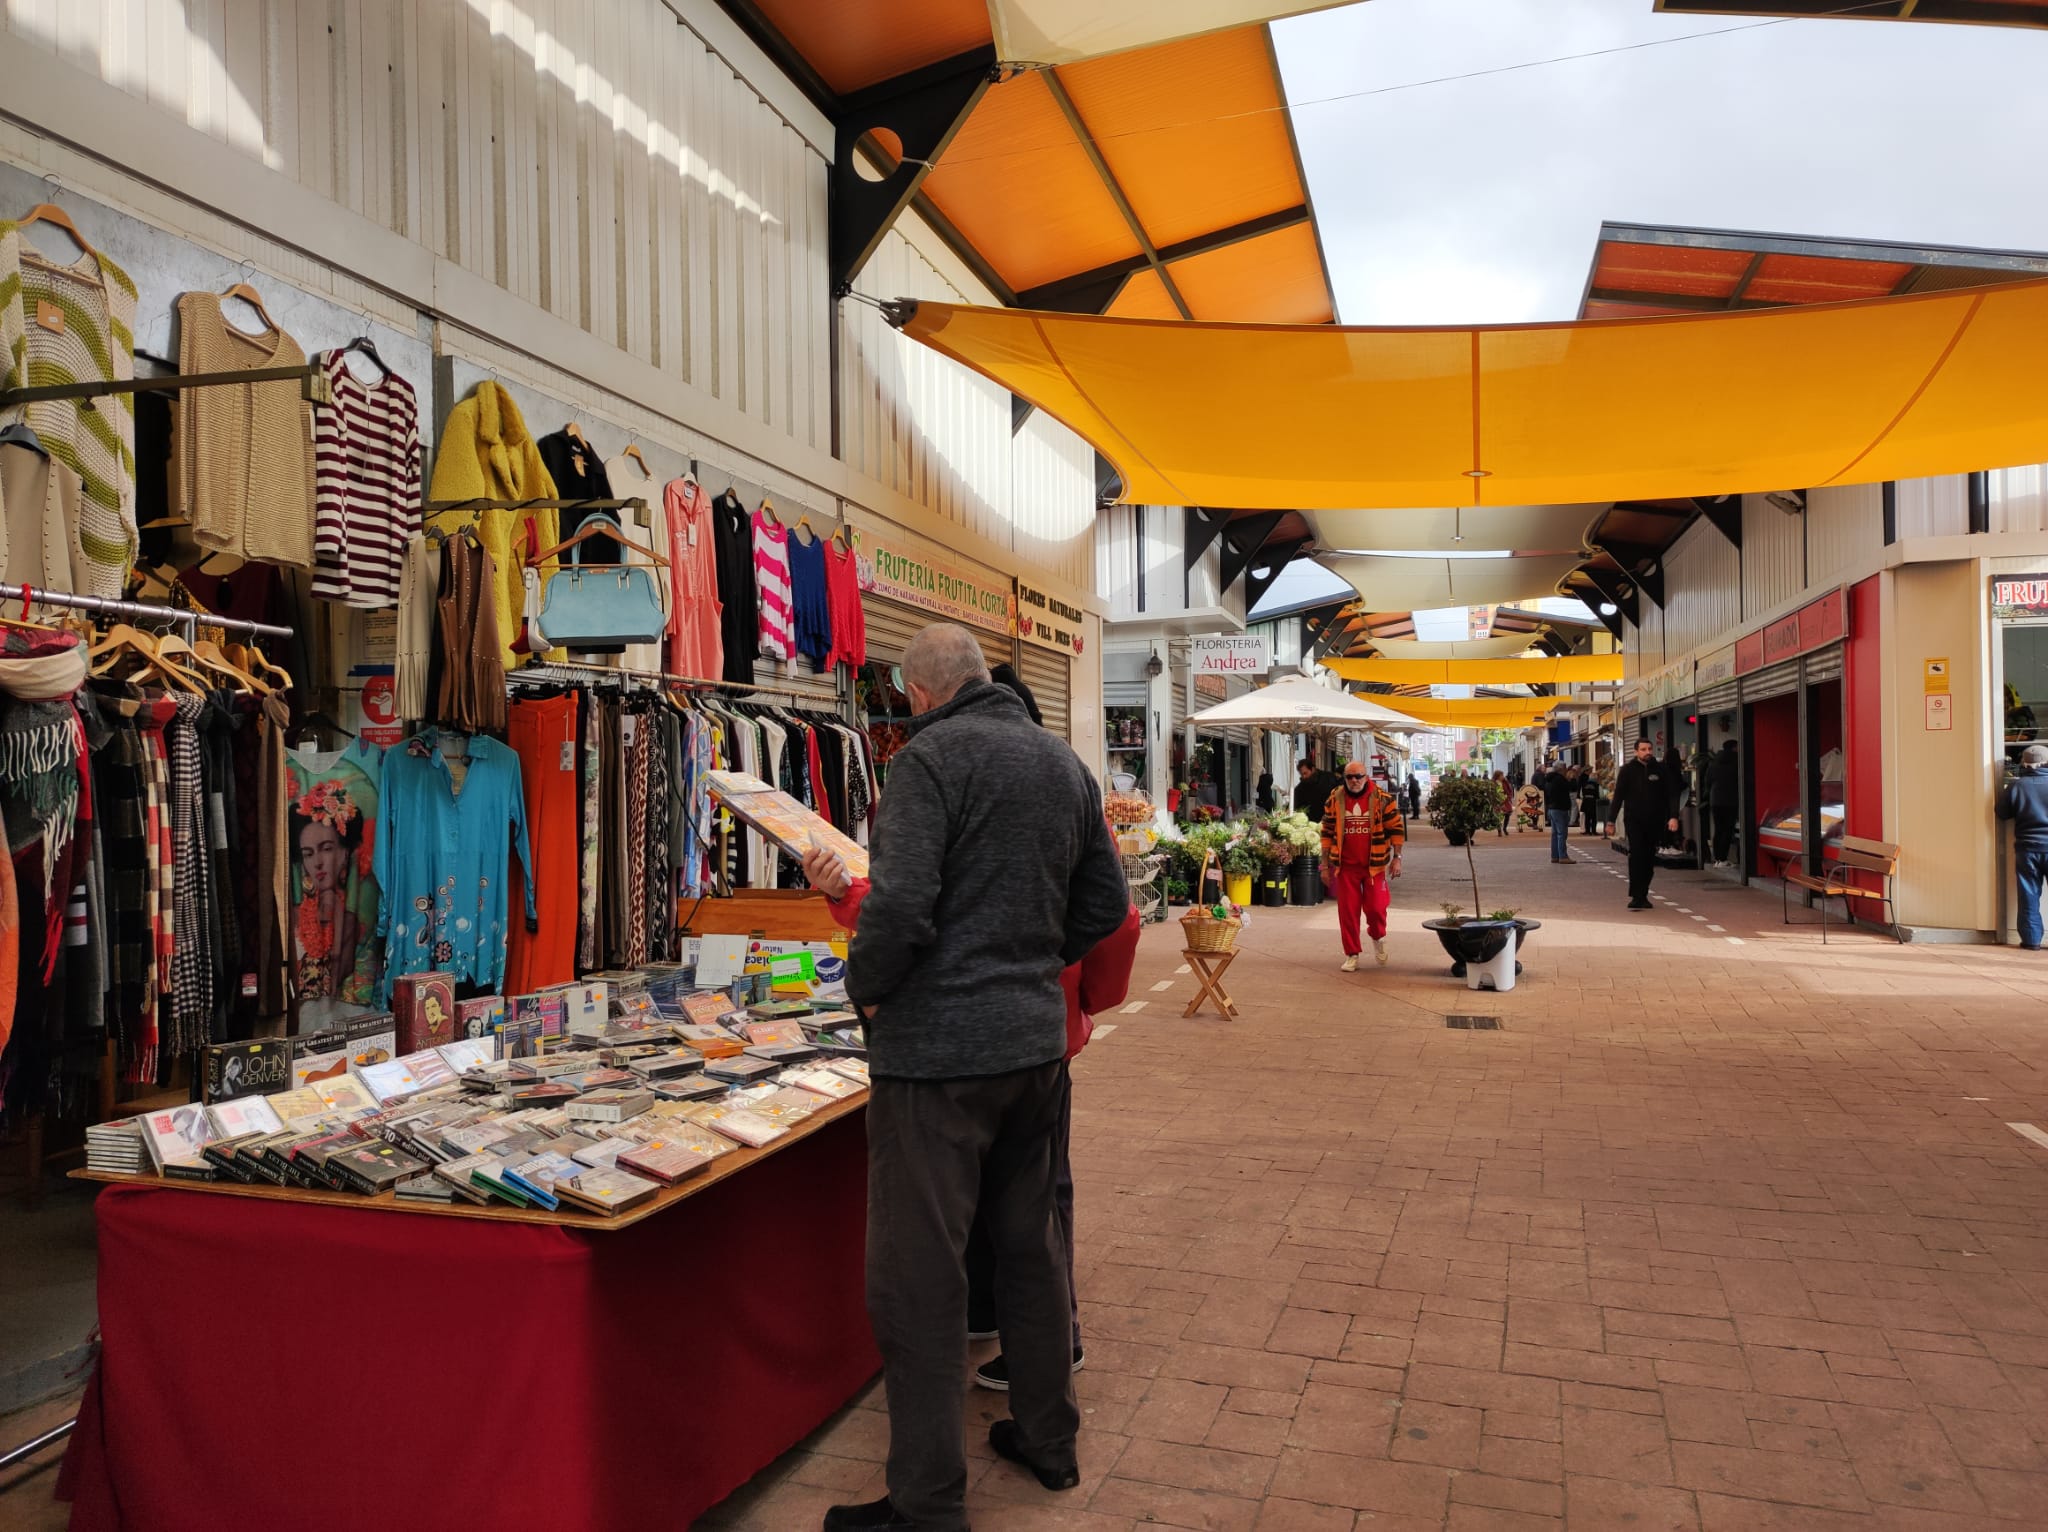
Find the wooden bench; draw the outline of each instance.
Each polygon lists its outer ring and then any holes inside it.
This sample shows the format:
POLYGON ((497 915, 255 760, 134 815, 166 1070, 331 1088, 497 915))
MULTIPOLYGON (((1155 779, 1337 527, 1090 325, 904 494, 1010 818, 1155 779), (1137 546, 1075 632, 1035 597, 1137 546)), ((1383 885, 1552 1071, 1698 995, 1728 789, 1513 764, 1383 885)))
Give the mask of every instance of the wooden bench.
POLYGON ((1840 896, 1845 902, 1845 916, 1853 922, 1853 899, 1878 900, 1884 905, 1895 940, 1904 943, 1897 920, 1894 894, 1899 848, 1893 844, 1844 835, 1840 840, 1836 858, 1817 876, 1791 865, 1781 875, 1784 921, 1789 926, 1789 889, 1795 885, 1820 895, 1821 926, 1824 945, 1827 941, 1827 899, 1840 896), (1849 882, 1850 874, 1861 872, 1881 878, 1881 889, 1866 888, 1849 882))

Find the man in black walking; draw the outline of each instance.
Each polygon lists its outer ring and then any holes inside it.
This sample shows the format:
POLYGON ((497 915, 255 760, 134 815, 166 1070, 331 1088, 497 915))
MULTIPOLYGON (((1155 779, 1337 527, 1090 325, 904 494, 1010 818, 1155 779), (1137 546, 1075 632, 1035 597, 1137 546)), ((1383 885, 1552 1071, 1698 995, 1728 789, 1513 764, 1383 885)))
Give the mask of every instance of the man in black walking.
MULTIPOLYGON (((1669 767, 1655 758, 1652 742, 1646 737, 1637 740, 1634 756, 1618 773, 1612 795, 1613 809, 1627 834, 1628 850, 1630 910, 1650 910, 1649 890, 1656 863, 1657 849, 1664 835, 1677 831, 1678 786, 1669 767)), ((1611 837, 1614 827, 1611 820, 1607 830, 1611 837)))
POLYGON ((1725 740, 1708 768, 1707 797, 1712 821, 1711 842, 1712 861, 1719 866, 1729 863, 1736 829, 1740 794, 1739 754, 1736 740, 1732 737, 1725 740))

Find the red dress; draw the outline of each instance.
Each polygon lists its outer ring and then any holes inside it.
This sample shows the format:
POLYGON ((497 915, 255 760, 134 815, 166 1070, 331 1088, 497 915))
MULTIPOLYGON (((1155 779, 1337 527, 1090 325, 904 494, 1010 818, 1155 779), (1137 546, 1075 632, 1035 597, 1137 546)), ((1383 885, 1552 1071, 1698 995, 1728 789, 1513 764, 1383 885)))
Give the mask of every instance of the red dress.
POLYGON ((856 571, 856 557, 850 547, 842 549, 836 540, 827 540, 825 555, 828 605, 832 628, 832 646, 826 661, 827 670, 842 659, 855 670, 865 664, 865 623, 856 571))

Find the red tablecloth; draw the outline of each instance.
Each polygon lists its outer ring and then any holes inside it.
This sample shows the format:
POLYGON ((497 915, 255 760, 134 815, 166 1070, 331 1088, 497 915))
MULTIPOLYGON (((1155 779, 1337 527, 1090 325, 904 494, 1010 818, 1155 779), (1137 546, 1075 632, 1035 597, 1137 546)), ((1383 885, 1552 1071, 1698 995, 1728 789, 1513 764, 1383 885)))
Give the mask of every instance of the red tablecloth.
POLYGON ((825 1420, 880 1368, 863 1304, 865 1165, 863 1118, 857 1113, 638 1225, 599 1233, 236 1198, 151 1187, 109 1187, 97 1201, 102 1361, 84 1400, 59 1486, 84 1532, 217 1532, 218 1528, 367 1529, 646 1529, 684 1527, 825 1420))

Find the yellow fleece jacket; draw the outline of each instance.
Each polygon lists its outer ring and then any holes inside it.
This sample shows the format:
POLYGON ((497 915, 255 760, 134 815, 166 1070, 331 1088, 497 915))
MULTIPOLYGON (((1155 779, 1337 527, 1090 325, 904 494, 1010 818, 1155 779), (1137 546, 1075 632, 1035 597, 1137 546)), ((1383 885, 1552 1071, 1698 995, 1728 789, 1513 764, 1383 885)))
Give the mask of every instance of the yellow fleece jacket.
MULTIPOLYGON (((428 496, 435 501, 555 499, 558 492, 513 399, 495 382, 486 380, 453 408, 439 443, 428 496)), ((448 533, 472 524, 497 569, 493 595, 504 666, 511 670, 528 658, 510 647, 521 631, 524 602, 523 564, 530 549, 552 547, 558 540, 559 512, 551 508, 526 511, 439 511, 429 517, 430 526, 448 533), (528 542, 529 519, 539 542, 528 542)), ((559 565, 550 558, 540 566, 543 582, 559 565)))

